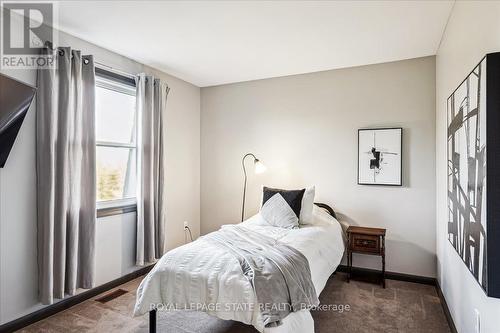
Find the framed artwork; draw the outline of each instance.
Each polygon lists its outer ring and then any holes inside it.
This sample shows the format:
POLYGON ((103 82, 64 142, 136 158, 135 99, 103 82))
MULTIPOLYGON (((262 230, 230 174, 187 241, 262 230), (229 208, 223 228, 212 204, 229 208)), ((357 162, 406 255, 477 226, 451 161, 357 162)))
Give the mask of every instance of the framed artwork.
POLYGON ((500 297, 500 208, 498 203, 500 198, 500 52, 486 55, 450 96, 447 101, 447 179, 448 209, 447 238, 468 269, 488 296, 500 297))
POLYGON ((376 128, 374 129, 358 129, 358 184, 363 185, 377 185, 402 186, 402 128, 376 128))

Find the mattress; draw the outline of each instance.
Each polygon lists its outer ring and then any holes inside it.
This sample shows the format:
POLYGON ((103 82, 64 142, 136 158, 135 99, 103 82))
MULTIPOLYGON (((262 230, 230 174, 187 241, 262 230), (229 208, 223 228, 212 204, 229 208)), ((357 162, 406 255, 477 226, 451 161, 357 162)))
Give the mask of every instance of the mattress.
MULTIPOLYGON (((301 252, 308 259, 312 278, 317 294, 320 295, 328 280, 340 263, 342 259, 345 247, 343 239, 342 229, 340 223, 332 217, 328 216, 332 223, 320 223, 316 225, 309 225, 296 229, 288 230, 267 226, 258 213, 241 224, 247 227, 288 244, 301 252)), ((282 325, 263 329, 263 333, 284 333, 297 332, 310 333, 314 332, 314 324, 310 311, 304 310, 290 314, 282 320, 282 325)), ((322 213, 319 208, 315 207, 314 218, 318 219, 317 215, 322 213)))
MULTIPOLYGON (((257 304, 251 284, 243 275, 237 261, 229 253, 213 248, 203 238, 166 253, 143 281, 138 290, 135 314, 140 315, 150 310, 150 304, 181 304, 192 303, 213 304, 218 303, 257 304)), ((339 222, 316 206, 313 215, 315 224, 291 230, 271 226, 258 214, 240 224, 245 227, 280 241, 298 250, 308 259, 313 283, 318 295, 321 293, 329 277, 335 270, 342 259, 344 248, 342 229, 339 222)), ((227 320, 234 320, 253 325, 261 332, 271 333, 292 332, 301 332, 306 333, 314 331, 314 323, 310 312, 306 310, 292 313, 282 320, 282 325, 275 327, 264 327, 257 306, 251 311, 231 311, 207 308, 199 309, 211 315, 227 320)))

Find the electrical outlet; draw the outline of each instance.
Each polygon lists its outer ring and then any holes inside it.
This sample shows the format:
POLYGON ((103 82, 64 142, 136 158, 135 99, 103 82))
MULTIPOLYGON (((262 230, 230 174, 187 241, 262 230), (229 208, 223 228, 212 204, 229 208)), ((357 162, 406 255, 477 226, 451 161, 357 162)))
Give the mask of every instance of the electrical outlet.
POLYGON ((475 317, 475 333, 480 333, 480 313, 478 309, 474 309, 475 317))
POLYGON ((184 229, 189 228, 189 226, 188 221, 184 221, 184 229))

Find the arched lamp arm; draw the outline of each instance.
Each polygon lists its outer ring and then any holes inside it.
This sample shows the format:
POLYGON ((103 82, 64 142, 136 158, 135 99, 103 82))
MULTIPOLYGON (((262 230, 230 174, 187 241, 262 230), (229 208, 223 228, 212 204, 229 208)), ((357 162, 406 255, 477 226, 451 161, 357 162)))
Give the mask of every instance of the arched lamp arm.
POLYGON ((245 164, 245 160, 248 156, 252 156, 254 159, 254 163, 258 160, 254 154, 252 153, 248 153, 244 155, 242 159, 242 164, 244 175, 244 187, 243 191, 242 210, 241 221, 242 223, 244 219, 245 205, 246 194, 247 176, 245 164))

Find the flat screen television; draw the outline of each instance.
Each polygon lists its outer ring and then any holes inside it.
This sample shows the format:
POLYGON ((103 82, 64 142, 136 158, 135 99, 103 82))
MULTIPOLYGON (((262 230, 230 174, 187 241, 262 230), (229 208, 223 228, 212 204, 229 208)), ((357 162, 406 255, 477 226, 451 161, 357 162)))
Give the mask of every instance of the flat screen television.
POLYGON ((23 121, 34 97, 36 89, 32 87, 0 73, 0 168, 4 167, 23 121))

